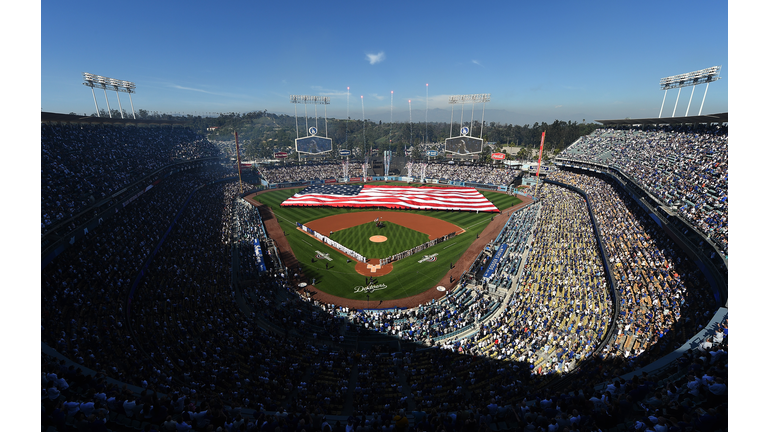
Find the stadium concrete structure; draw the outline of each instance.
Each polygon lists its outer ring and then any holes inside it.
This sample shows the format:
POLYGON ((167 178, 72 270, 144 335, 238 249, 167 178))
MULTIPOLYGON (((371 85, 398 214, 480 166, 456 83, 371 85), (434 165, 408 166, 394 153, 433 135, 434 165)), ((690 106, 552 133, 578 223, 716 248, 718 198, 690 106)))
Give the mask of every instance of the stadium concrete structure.
MULTIPOLYGON (((237 173, 213 143, 179 123, 108 119, 45 113, 41 116, 42 150, 42 420, 43 430, 218 430, 442 430, 639 430, 665 428, 727 430, 727 236, 723 245, 721 220, 695 218, 704 211, 727 213, 727 206, 702 204, 686 190, 683 208, 660 201, 659 194, 621 166, 621 160, 591 158, 606 141, 580 139, 589 149, 572 149, 531 195, 532 203, 512 213, 467 270, 471 274, 441 297, 414 309, 356 310, 316 301, 304 293, 300 264, 267 234, 275 220, 242 198, 265 187, 264 179, 245 179, 245 193, 237 186, 237 173), (575 218, 562 221, 562 210, 575 218)), ((695 132, 727 137, 727 128, 712 132, 709 124, 727 122, 727 115, 630 122, 683 135, 695 132)), ((721 192, 710 187, 704 192, 716 199, 721 192)))

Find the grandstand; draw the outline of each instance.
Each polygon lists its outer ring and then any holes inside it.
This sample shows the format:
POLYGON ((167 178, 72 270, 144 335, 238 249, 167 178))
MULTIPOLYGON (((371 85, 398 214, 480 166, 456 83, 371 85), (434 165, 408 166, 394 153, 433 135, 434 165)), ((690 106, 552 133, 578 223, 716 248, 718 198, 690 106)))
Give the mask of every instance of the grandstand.
MULTIPOLYGON (((280 247, 273 212, 242 199, 266 186, 344 177, 341 163, 259 167, 261 184, 245 182, 242 194, 237 172, 219 147, 185 125, 91 124, 91 119, 45 115, 42 124, 42 430, 279 430, 405 430, 554 430, 643 430, 664 425, 705 430, 727 430, 727 126, 619 126, 600 129, 572 144, 556 161, 556 168, 533 194, 534 202, 511 214, 487 247, 466 270, 457 287, 440 298, 411 309, 355 309, 319 302, 297 287, 302 278, 301 263, 280 247)), ((423 168, 428 180, 511 187, 519 171, 430 163, 423 168)), ((350 177, 367 176, 360 161, 349 162, 350 177)))

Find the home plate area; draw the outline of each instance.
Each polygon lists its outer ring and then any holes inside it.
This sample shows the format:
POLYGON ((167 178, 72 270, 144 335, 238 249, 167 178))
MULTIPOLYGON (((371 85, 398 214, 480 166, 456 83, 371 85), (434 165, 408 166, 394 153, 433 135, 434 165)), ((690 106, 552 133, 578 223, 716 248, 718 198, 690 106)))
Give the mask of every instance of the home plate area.
MULTIPOLYGON (((432 217, 408 213, 373 211, 366 212, 346 213, 334 215, 308 222, 304 225, 319 233, 325 235, 373 221, 378 222, 382 220, 424 233, 432 240, 453 233, 460 233, 464 230, 449 222, 432 217)), ((370 258, 365 262, 358 262, 355 266, 355 271, 365 276, 383 276, 393 271, 393 261, 382 265, 379 258, 370 258)), ((368 237, 369 242, 380 243, 389 241, 388 237, 381 235, 375 235, 368 237)), ((432 261, 435 257, 429 257, 426 261, 432 261)))
POLYGON ((367 276, 380 276, 385 275, 389 273, 393 270, 393 265, 394 264, 390 263, 383 265, 380 264, 380 260, 371 258, 367 263, 363 263, 359 262, 355 265, 355 270, 360 274, 367 276))

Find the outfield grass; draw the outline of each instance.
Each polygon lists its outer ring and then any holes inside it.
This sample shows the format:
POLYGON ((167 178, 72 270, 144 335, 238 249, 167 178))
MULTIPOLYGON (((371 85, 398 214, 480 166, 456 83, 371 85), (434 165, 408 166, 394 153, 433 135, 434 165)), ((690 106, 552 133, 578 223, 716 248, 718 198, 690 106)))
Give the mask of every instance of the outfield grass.
MULTIPOLYGON (((311 207, 279 207, 281 203, 302 188, 267 191, 256 198, 261 202, 271 207, 284 231, 295 255, 301 263, 309 284, 314 279, 317 288, 334 295, 347 298, 364 300, 368 298, 365 293, 354 293, 355 287, 364 285, 365 277, 355 271, 355 261, 347 262, 346 256, 296 229, 296 222, 305 223, 321 218, 341 213, 351 213, 372 210, 366 209, 311 207), (318 252, 329 254, 332 259, 326 271, 324 259, 311 262, 318 252)), ((487 225, 494 214, 484 213, 404 210, 391 210, 425 215, 447 221, 463 228, 466 232, 405 259, 394 262, 391 274, 377 277, 377 283, 387 285, 386 289, 374 291, 370 295, 370 301, 386 300, 407 297, 417 294, 436 285, 449 269, 450 263, 455 263, 487 225), (438 253, 436 262, 418 262, 423 256, 438 253)), ((502 193, 479 190, 501 211, 520 202, 517 198, 502 193)), ((336 231, 332 237, 338 241, 336 231)))
POLYGON ((357 226, 333 232, 332 239, 368 258, 384 258, 412 248, 429 241, 429 235, 389 222, 385 222, 383 228, 378 228, 374 222, 369 222, 357 226), (370 241, 369 237, 379 235, 387 237, 387 241, 378 243, 370 241))

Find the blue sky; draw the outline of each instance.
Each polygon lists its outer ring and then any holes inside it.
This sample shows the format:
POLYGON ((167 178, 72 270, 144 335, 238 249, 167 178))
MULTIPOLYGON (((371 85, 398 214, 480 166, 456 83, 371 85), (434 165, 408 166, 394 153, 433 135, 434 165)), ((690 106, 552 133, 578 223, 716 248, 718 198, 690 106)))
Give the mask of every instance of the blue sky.
MULTIPOLYGON (((691 7, 680 2, 440 2, 223 2, 106 2, 97 7, 45 0, 41 4, 41 107, 42 111, 92 113, 96 111, 90 90, 81 84, 83 71, 137 83, 133 106, 151 111, 188 113, 268 111, 293 114, 290 94, 329 96, 328 117, 346 117, 348 86, 350 117, 362 118, 361 94, 364 98, 366 118, 389 121, 391 94, 395 121, 408 121, 410 98, 413 121, 424 121, 428 82, 429 86, 429 120, 450 120, 449 94, 491 93, 484 117, 489 121, 524 125, 538 121, 657 117, 664 97, 658 85, 661 77, 722 65, 721 80, 709 86, 703 113, 728 112, 728 13, 726 1, 702 1, 691 7)), ((675 115, 684 115, 691 93, 691 87, 682 90, 675 115)), ((705 86, 697 86, 689 113, 698 114, 705 86)), ((668 93, 663 115, 672 116, 677 90, 668 93)), ((98 108, 107 108, 103 90, 96 90, 98 108)), ((116 93, 108 91, 110 107, 118 107, 116 93)), ((130 109, 127 94, 121 94, 123 109, 130 109)), ((475 106, 475 119, 480 119, 482 106, 475 106)), ((469 119, 471 106, 465 106, 465 120, 469 119)))

